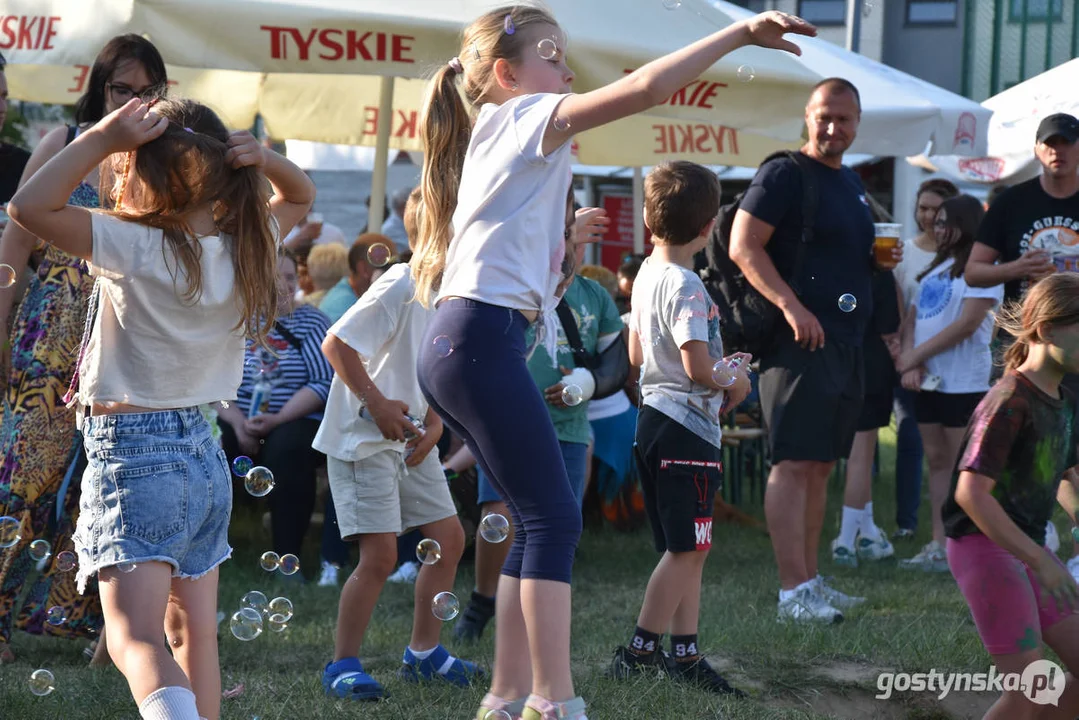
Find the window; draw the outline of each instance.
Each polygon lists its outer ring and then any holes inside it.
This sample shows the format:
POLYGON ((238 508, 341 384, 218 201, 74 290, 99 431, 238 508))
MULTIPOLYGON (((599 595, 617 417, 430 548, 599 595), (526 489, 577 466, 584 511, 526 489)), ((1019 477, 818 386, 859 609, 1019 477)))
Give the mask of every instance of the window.
POLYGON ((846 21, 847 5, 846 0, 800 0, 798 14, 802 18, 816 25, 844 25, 846 21))
MULTIPOLYGON (((1052 20, 1058 21, 1062 20, 1062 0, 1026 0, 1028 21, 1038 21, 1045 22, 1047 18, 1047 13, 1051 1, 1052 20)), ((1009 22, 1021 22, 1023 17, 1023 8, 1024 0, 1009 0, 1009 22)))
POLYGON ((958 18, 957 0, 907 0, 907 8, 906 25, 955 25, 958 18))

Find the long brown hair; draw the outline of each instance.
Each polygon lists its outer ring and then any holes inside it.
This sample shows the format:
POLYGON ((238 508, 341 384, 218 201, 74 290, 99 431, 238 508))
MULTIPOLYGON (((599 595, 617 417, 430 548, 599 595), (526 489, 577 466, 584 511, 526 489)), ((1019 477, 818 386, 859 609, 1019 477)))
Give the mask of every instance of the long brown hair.
POLYGON ((215 223, 232 256, 241 319, 237 326, 261 343, 275 322, 276 312, 276 237, 271 225, 266 182, 260 170, 251 166, 235 169, 226 161, 228 130, 211 109, 187 99, 166 99, 154 104, 154 111, 170 121, 164 134, 131 153, 115 154, 103 164, 102 195, 116 199, 116 214, 123 219, 163 230, 162 251, 177 286, 177 294, 185 303, 196 303, 202 292, 201 244, 187 222, 189 213, 203 207, 211 208, 215 223), (179 288, 182 275, 185 287, 179 288))
POLYGON ((948 234, 944 240, 937 239, 937 252, 932 262, 916 278, 919 282, 933 270, 950 258, 954 259, 954 264, 950 271, 952 279, 962 276, 974 244, 979 227, 985 215, 985 211, 981 203, 975 197, 964 194, 944 201, 938 210, 938 214, 945 211, 948 234))
POLYGON ((462 170, 471 135, 472 122, 469 107, 481 105, 494 83, 494 63, 501 59, 516 64, 527 47, 521 31, 529 26, 542 23, 557 26, 553 16, 542 8, 525 5, 511 5, 493 10, 480 17, 465 29, 461 49, 456 59, 464 73, 458 73, 455 63, 443 65, 434 75, 429 85, 420 118, 420 133, 424 148, 424 164, 421 183, 423 210, 412 263, 416 284, 416 299, 425 307, 429 306, 440 283, 452 234, 451 219, 456 208, 462 170), (461 80, 459 93, 457 81, 460 76, 461 80))
POLYGON ((1014 342, 1006 351, 1004 361, 1006 370, 1013 371, 1025 362, 1029 354, 1030 345, 1043 342, 1046 331, 1053 327, 1079 324, 1079 273, 1061 272, 1040 280, 1030 289, 1022 303, 1010 303, 998 316, 998 325, 1015 338, 1014 342))
POLYGON ((923 182, 918 188, 915 195, 914 214, 915 225, 921 233, 933 228, 922 228, 918 223, 918 206, 922 195, 926 193, 931 193, 937 195, 943 201, 956 197, 960 194, 958 187, 952 182, 942 178, 933 178, 923 182))

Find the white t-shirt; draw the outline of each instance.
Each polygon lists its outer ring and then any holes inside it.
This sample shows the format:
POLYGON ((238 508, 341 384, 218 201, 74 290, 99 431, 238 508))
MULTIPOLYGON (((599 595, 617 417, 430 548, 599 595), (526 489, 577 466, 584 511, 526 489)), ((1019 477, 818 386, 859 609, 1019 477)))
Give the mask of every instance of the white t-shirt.
MULTIPOLYGON (((998 305, 1003 299, 1003 286, 999 285, 993 288, 975 288, 968 286, 963 277, 952 279, 950 272, 955 260, 949 259, 933 270, 921 281, 916 303, 917 311, 914 333, 914 347, 926 342, 960 317, 964 300, 970 298, 992 298, 998 305)), ((988 313, 974 334, 957 345, 927 360, 925 364, 927 373, 942 378, 938 391, 951 394, 984 392, 989 389, 992 360, 990 346, 994 324, 993 312, 988 313)))
POLYGON ((693 382, 687 375, 682 361, 681 347, 691 340, 708 343, 710 355, 717 360, 723 357, 719 312, 698 275, 679 265, 660 262, 649 256, 643 263, 633 286, 631 328, 639 335, 643 356, 640 384, 643 403, 661 412, 715 446, 721 447, 720 413, 725 393, 693 382))
POLYGON ((161 230, 123 220, 102 211, 92 211, 93 250, 90 271, 98 280, 99 307, 80 371, 79 404, 115 402, 160 409, 187 407, 235 398, 242 378, 244 355, 244 330, 236 327, 241 321, 240 302, 234 291, 234 267, 231 253, 224 238, 213 236, 191 240, 201 244, 202 292, 196 300, 185 302, 186 283, 161 230))
POLYGON ((548 156, 542 155, 542 142, 550 118, 565 95, 536 94, 515 98, 501 105, 487 104, 481 107, 470 141, 462 173, 458 202, 452 221, 453 233, 438 299, 454 295, 512 309, 541 311, 550 316, 557 304, 554 293, 561 278, 561 267, 565 252, 564 237, 567 195, 571 178, 571 142, 567 142, 548 156))
POLYGON ((930 264, 936 258, 936 253, 919 248, 914 241, 904 243, 904 260, 894 269, 894 275, 902 293, 904 305, 902 309, 904 313, 912 304, 916 303, 919 284, 917 278, 930 264))
MULTIPOLYGON (((423 421, 429 406, 420 389, 416 369, 421 344, 433 311, 412 300, 415 290, 408 263, 392 265, 328 331, 361 355, 370 378, 385 397, 406 403, 410 415, 423 421)), ((361 401, 336 374, 333 379, 322 422, 312 445, 314 449, 340 460, 354 462, 384 450, 405 451, 405 443, 385 439, 374 422, 360 417, 361 401)))

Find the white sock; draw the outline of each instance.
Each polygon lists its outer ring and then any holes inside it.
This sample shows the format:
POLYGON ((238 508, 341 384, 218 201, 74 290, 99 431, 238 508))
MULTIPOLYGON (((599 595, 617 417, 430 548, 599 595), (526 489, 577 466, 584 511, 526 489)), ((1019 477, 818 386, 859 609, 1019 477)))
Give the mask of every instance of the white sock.
POLYGON ((856 537, 862 523, 862 518, 863 510, 845 506, 842 509, 842 517, 839 538, 839 544, 847 548, 853 548, 855 543, 856 537))
POLYGON ((146 697, 139 706, 139 711, 143 720, 200 720, 194 693, 186 688, 179 686, 168 686, 157 690, 146 697))
POLYGON ((873 509, 873 503, 871 501, 866 503, 862 516, 860 530, 862 536, 876 541, 880 536, 880 532, 874 522, 873 509))
POLYGON ((819 575, 818 578, 814 578, 799 585, 789 590, 780 590, 779 595, 780 602, 785 601, 795 596, 795 594, 804 589, 811 589, 815 588, 819 575))
POLYGON ((410 652, 412 653, 414 657, 420 660, 426 659, 428 657, 433 653, 438 646, 434 647, 424 651, 418 651, 409 647, 410 652))

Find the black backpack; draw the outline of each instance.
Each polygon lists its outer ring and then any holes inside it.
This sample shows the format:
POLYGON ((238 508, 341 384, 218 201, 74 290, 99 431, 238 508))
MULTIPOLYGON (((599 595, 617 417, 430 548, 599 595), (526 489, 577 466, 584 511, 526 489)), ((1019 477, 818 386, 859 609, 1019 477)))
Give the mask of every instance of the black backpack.
MULTIPOLYGON (((745 193, 738 195, 733 202, 720 208, 716 225, 709 243, 696 259, 696 269, 720 313, 722 338, 725 352, 746 352, 758 357, 771 346, 783 320, 781 311, 755 289, 729 255, 730 236, 734 218, 745 193)), ((770 155, 761 165, 782 157, 790 158, 800 170, 803 190, 802 205, 803 229, 791 276, 784 278, 791 286, 796 295, 800 295, 798 280, 806 249, 813 240, 817 206, 817 188, 809 158, 796 151, 782 151, 770 155)))

